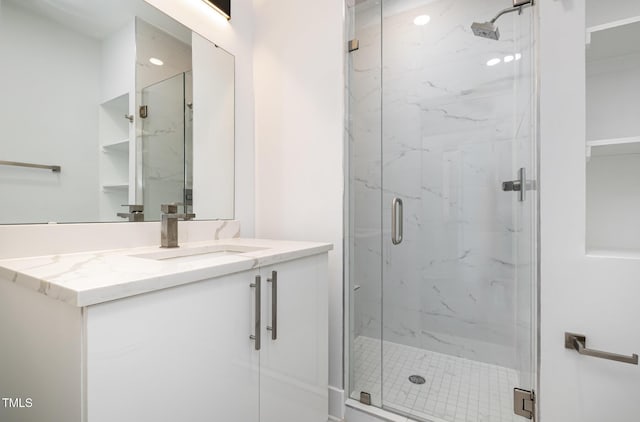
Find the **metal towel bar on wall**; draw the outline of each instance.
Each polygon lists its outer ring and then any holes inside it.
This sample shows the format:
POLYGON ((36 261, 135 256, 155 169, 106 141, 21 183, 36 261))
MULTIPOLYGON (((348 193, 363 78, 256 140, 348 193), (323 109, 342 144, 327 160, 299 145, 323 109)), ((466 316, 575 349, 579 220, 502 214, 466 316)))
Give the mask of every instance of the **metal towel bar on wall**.
POLYGON ((579 334, 565 332, 565 348, 576 350, 579 354, 594 357, 616 361, 634 365, 638 365, 638 354, 633 354, 630 356, 596 350, 586 348, 586 336, 579 334))
POLYGON ((5 161, 0 160, 0 165, 11 166, 25 167, 51 170, 53 172, 61 172, 61 166, 55 165, 44 165, 28 163, 21 162, 5 161))

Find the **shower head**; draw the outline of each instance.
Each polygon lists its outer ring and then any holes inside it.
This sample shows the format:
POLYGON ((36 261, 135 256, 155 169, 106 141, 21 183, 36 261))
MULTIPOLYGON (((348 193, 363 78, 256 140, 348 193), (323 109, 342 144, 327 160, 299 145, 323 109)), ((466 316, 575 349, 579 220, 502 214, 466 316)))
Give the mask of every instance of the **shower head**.
POLYGON ((518 12, 518 14, 522 14, 522 9, 526 6, 531 6, 534 4, 534 0, 513 0, 513 6, 502 10, 490 21, 482 23, 474 22, 471 26, 473 33, 477 36, 494 40, 499 40, 500 36, 499 30, 495 23, 502 15, 509 13, 518 12))
POLYGON ((491 22, 487 22, 483 23, 474 22, 471 26, 472 32, 473 30, 474 35, 481 37, 495 40, 499 40, 500 36, 498 27, 491 22))

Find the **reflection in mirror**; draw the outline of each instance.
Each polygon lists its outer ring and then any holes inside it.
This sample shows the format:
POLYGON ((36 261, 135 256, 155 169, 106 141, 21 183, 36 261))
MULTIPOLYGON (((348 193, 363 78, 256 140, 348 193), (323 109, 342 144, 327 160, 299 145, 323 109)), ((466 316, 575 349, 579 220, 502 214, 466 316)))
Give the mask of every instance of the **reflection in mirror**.
POLYGON ((185 199, 185 192, 192 187, 186 185, 187 177, 186 173, 193 168, 186 162, 192 162, 192 157, 186 154, 187 150, 192 150, 192 131, 186 129, 192 127, 193 88, 191 35, 190 30, 179 39, 153 26, 138 18, 136 22, 136 81, 139 116, 137 127, 138 142, 142 151, 138 165, 137 198, 142 197, 146 218, 152 220, 160 219, 160 208, 155 205, 175 202, 190 205, 185 199))
POLYGON ((604 2, 600 0, 587 0, 586 61, 586 148, 587 166, 586 173, 587 193, 586 216, 586 245, 589 253, 640 253, 640 150, 640 61, 640 3, 635 0, 616 0, 604 2))
POLYGON ((199 219, 231 219, 234 212, 234 57, 141 0, 112 0, 108 2, 51 0, 1 0, 0 5, 0 53, 4 58, 0 73, 0 119, 3 129, 3 140, 0 147, 0 197, 7 206, 0 208, 0 224, 59 222, 125 221, 129 210, 123 204, 144 205, 144 221, 159 220, 161 203, 182 203, 188 212, 194 212, 199 219), (25 166, 2 165, 3 161, 60 166, 60 172, 25 166))

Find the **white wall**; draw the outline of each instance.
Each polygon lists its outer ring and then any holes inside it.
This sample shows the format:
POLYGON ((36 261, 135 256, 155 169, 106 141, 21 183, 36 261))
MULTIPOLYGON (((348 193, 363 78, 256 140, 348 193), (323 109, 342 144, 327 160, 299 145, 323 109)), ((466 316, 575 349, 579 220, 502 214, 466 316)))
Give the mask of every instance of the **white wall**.
MULTIPOLYGON (((634 53, 630 48, 627 55, 592 61, 588 62, 586 80, 587 87, 586 96, 587 140, 597 140, 640 136, 640 121, 638 117, 640 113, 640 76, 637 72, 640 68, 640 54, 634 53)), ((597 33, 591 36, 595 40, 597 33)))
POLYGON ((637 145, 633 145, 634 151, 615 152, 621 148, 609 147, 594 148, 592 155, 587 164, 587 207, 586 222, 587 228, 586 246, 588 251, 592 253, 630 253, 638 256, 640 252, 640 222, 638 217, 640 210, 640 150, 637 145), (595 155, 596 150, 604 150, 601 154, 595 155))
POLYGON ((586 13, 586 23, 588 27, 604 24, 619 20, 626 19, 630 17, 640 17, 640 3, 634 0, 586 0, 585 2, 587 10, 586 13))
POLYGON ((100 45, 98 41, 70 30, 56 23, 15 6, 13 2, 3 1, 0 16, 0 56, 14 58, 10 61, 3 60, 0 69, 0 90, 2 97, 0 108, 3 123, 0 147, 0 160, 16 161, 62 166, 62 173, 56 173, 46 170, 0 166, 0 196, 4 205, 0 208, 0 223, 63 221, 98 221, 98 105, 100 92, 100 45))
MULTIPOLYGON (((540 116, 541 168, 540 176, 541 212, 541 351, 540 420, 544 422, 567 421, 604 421, 629 422, 636 421, 640 406, 637 399, 640 383, 637 367, 583 356, 564 348, 563 340, 565 331, 586 334, 590 345, 596 349, 628 354, 640 351, 640 340, 635 323, 640 317, 638 309, 640 262, 636 260, 587 256, 585 252, 585 141, 586 137, 585 98, 585 4, 582 0, 538 1, 540 16, 540 116)), ((609 2, 594 0, 593 3, 610 6, 609 2)), ((627 3, 639 5, 635 0, 627 3)))
POLYGON ((228 22, 201 0, 145 0, 235 56, 235 215, 235 219, 242 221, 242 237, 250 237, 254 235, 254 123, 253 58, 253 6, 251 0, 234 0, 231 21, 228 22))
POLYGON ((300 239, 331 242, 335 246, 329 257, 330 273, 330 369, 329 384, 335 388, 342 389, 342 275, 343 147, 343 2, 339 0, 316 1, 283 0, 277 1, 255 0, 255 44, 254 67, 256 99, 256 233, 258 237, 289 239, 300 239))
MULTIPOLYGON (((234 218, 234 193, 233 189, 234 171, 233 167, 234 159, 233 141, 234 137, 234 57, 214 45, 194 32, 192 45, 194 62, 193 81, 193 114, 194 118, 193 169, 193 189, 195 193, 193 200, 193 210, 200 219, 215 216, 219 218, 234 218)), ((244 114, 247 110, 240 110, 244 114)))
POLYGON ((100 103, 111 100, 124 94, 130 93, 135 86, 136 37, 135 30, 135 22, 132 20, 120 29, 110 34, 102 40, 101 47, 101 92, 100 103))

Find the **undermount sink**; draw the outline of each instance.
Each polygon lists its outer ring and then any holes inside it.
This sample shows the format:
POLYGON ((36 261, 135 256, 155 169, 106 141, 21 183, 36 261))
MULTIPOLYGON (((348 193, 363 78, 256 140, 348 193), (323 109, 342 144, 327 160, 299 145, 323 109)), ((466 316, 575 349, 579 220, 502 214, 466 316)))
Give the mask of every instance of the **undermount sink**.
POLYGON ((267 249, 258 247, 239 245, 212 245, 199 247, 167 249, 155 252, 151 252, 142 254, 130 255, 134 257, 159 261, 181 263, 212 259, 232 255, 241 255, 245 253, 267 249))

